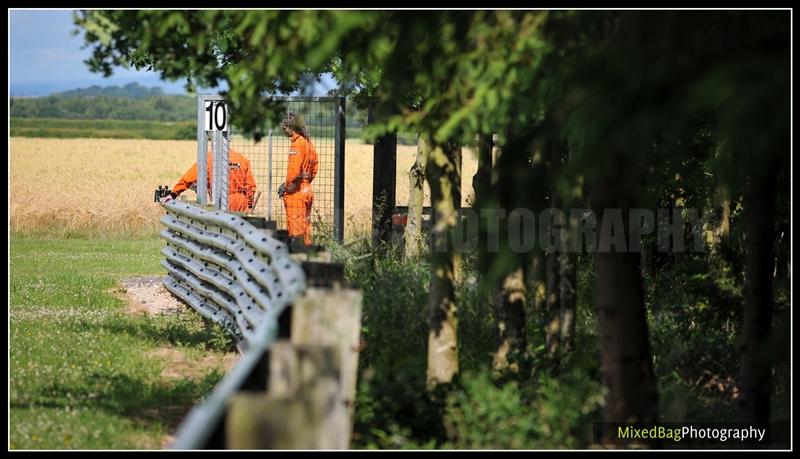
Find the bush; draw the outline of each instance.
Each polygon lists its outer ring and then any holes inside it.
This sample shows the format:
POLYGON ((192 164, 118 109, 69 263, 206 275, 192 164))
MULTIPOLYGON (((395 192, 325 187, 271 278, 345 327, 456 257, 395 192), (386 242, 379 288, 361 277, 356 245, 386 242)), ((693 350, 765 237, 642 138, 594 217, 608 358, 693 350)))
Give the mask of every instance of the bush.
POLYGON ((364 292, 361 339, 366 345, 360 355, 360 375, 357 394, 354 447, 376 448, 416 448, 430 442, 431 433, 442 429, 437 424, 440 417, 439 410, 426 393, 425 384, 427 333, 427 297, 430 265, 425 261, 412 263, 402 261, 399 251, 389 248, 384 252, 373 253, 366 243, 348 250, 334 244, 331 249, 335 258, 345 262, 347 281, 364 292))
POLYGON ((591 443, 591 422, 601 422, 600 408, 602 399, 600 384, 577 370, 567 373, 563 373, 557 378, 545 373, 531 381, 521 381, 511 380, 499 383, 492 381, 488 372, 464 374, 460 380, 458 389, 450 392, 444 419, 449 441, 443 446, 461 449, 526 449, 585 448, 591 443))
MULTIPOLYGON (((360 243, 330 245, 335 259, 345 262, 346 278, 364 293, 362 338, 367 344, 360 357, 360 375, 357 389, 354 442, 355 448, 492 448, 590 448, 593 422, 602 422, 601 356, 594 301, 595 280, 592 256, 580 256, 577 277, 578 299, 573 351, 564 355, 548 355, 543 346, 545 310, 526 308, 528 345, 524 370, 518 374, 498 376, 491 369, 495 333, 490 294, 481 293, 479 286, 480 274, 474 254, 463 256, 463 282, 456 286, 459 323, 459 352, 460 374, 451 385, 431 394, 425 387, 427 358, 429 263, 427 255, 416 261, 403 260, 401 247, 389 246, 373 251, 366 237, 360 243)), ((655 375, 658 383, 660 419, 664 422, 735 420, 738 415, 735 404, 741 292, 736 279, 710 256, 694 255, 663 265, 643 279, 655 375), (701 324, 719 324, 712 328, 701 324)), ((788 359, 775 364, 774 420, 788 420, 788 359)))
POLYGON ((456 289, 459 312, 459 348, 462 376, 451 386, 430 394, 425 387, 427 359, 429 261, 425 258, 412 262, 403 260, 400 247, 387 247, 374 253, 366 241, 361 245, 352 245, 348 248, 333 244, 331 248, 335 259, 345 262, 347 281, 363 291, 362 340, 367 344, 360 356, 353 446, 359 448, 493 448, 580 447, 589 444, 590 419, 597 418, 600 395, 599 375, 596 337, 579 335, 578 344, 587 350, 566 361, 558 380, 549 373, 551 365, 546 359, 535 358, 539 365, 533 372, 515 379, 499 382, 492 379, 491 363, 494 344, 494 325, 489 304, 480 294, 477 286, 474 257, 464 257, 464 283, 456 289))
POLYGON ((175 139, 180 140, 192 140, 197 138, 197 129, 195 125, 191 124, 182 124, 176 129, 175 134, 175 139))

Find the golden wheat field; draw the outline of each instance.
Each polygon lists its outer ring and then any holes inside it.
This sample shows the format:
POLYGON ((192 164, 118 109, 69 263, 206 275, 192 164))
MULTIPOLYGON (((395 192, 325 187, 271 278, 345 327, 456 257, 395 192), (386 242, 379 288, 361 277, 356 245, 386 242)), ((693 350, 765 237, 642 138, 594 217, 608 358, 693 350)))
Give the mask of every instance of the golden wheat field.
MULTIPOLYGON (((83 233, 94 235, 131 235, 159 232, 159 219, 165 211, 153 201, 153 190, 159 185, 173 185, 196 159, 196 141, 165 141, 130 139, 52 139, 15 137, 10 139, 10 226, 13 233, 43 232, 56 234, 83 233)), ((347 141, 345 168, 345 237, 362 232, 368 228, 371 214, 373 147, 357 141, 347 141)), ((398 145, 396 205, 407 205, 409 183, 407 173, 415 158, 416 147, 398 145)), ((472 192, 471 179, 478 165, 473 152, 464 150, 462 196, 465 201, 472 192)), ((266 213, 266 199, 262 195, 256 212, 266 213)), ((266 191, 266 183, 258 183, 259 189, 266 191)), ((194 199, 194 192, 185 193, 189 199, 194 199)), ((280 205, 275 199, 272 205, 279 209, 280 205)))

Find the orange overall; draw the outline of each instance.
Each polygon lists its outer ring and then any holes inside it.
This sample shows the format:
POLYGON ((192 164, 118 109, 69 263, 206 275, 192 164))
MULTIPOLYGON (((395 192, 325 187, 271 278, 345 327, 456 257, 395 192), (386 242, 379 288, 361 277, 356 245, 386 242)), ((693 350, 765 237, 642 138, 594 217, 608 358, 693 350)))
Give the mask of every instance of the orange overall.
MULTIPOLYGON (((229 173, 228 210, 234 212, 246 212, 252 205, 256 188, 256 184, 252 174, 249 160, 244 156, 230 148, 229 153, 229 163, 230 169, 229 173)), ((196 191, 196 184, 198 177, 198 167, 196 162, 181 178, 173 187, 172 192, 178 195, 187 189, 191 188, 196 191)), ((211 179, 213 171, 213 155, 210 150, 207 155, 207 179, 209 194, 211 190, 211 179)))
POLYGON ((317 155, 313 144, 307 139, 295 132, 291 137, 287 174, 285 185, 286 191, 283 198, 286 211, 288 232, 290 237, 303 236, 305 245, 311 245, 311 212, 314 196, 311 184, 317 173, 318 166, 317 155))

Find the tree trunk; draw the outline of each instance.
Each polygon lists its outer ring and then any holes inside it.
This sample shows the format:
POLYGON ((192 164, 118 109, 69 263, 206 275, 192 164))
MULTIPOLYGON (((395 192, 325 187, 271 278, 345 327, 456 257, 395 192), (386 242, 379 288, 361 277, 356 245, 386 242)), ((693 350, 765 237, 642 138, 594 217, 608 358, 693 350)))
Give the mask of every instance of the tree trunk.
POLYGON ((768 345, 773 309, 773 271, 775 259, 773 249, 776 193, 774 169, 758 177, 750 177, 744 204, 746 239, 745 281, 743 311, 743 353, 740 374, 741 393, 740 404, 744 422, 769 422, 771 356, 768 351, 768 345))
MULTIPOLYGON (((600 251, 603 244, 598 241, 598 250, 596 256, 596 301, 601 344, 603 383, 606 389, 604 416, 605 422, 657 422, 657 393, 650 352, 641 274, 639 253, 618 250, 600 251)), ((601 228, 605 209, 622 209, 623 225, 626 242, 628 238, 630 200, 636 196, 635 175, 623 159, 618 157, 603 176, 599 177, 592 190, 593 209, 598 219, 597 228, 601 228)))
POLYGON ((719 225, 717 229, 717 234, 721 242, 726 243, 730 233, 731 204, 731 202, 729 198, 726 196, 723 200, 721 204, 721 215, 719 225))
POLYGON ((460 146, 452 142, 434 146, 428 159, 426 175, 431 191, 431 200, 435 222, 432 230, 430 304, 430 327, 428 345, 427 387, 432 389, 441 384, 451 383, 459 369, 457 330, 457 306, 455 301, 454 280, 454 266, 455 254, 451 239, 457 220, 457 205, 460 201, 460 146))
POLYGON ((546 291, 545 310, 547 311, 546 338, 546 348, 549 354, 554 354, 559 350, 560 346, 561 322, 560 278, 559 259, 559 253, 554 250, 546 255, 545 273, 546 275, 546 291))
MULTIPOLYGON (((548 353, 553 355, 560 351, 560 343, 562 323, 561 306, 561 279, 560 258, 562 254, 558 249, 552 247, 547 251, 545 268, 546 280, 546 300, 545 309, 547 313, 546 338, 545 344, 548 353)), ((556 181, 562 168, 559 147, 548 141, 542 151, 544 156, 545 162, 547 193, 551 198, 549 205, 552 210, 558 209, 562 201, 558 193, 556 181)), ((540 225, 551 226, 554 233, 564 222, 557 222, 555 218, 551 221, 539 221, 540 225)))
POLYGON ((779 170, 776 182, 776 196, 786 196, 786 199, 776 200, 775 218, 777 222, 776 227, 776 256, 775 279, 783 288, 786 282, 790 282, 791 254, 791 201, 788 197, 791 191, 789 182, 790 178, 788 172, 789 168, 786 167, 779 170))
POLYGON ((577 254, 569 249, 568 252, 560 255, 560 271, 559 275, 560 281, 560 341, 563 352, 568 352, 572 350, 575 331, 575 315, 577 299, 576 276, 577 254))
MULTIPOLYGON (((462 201, 461 188, 462 162, 462 151, 460 146, 453 145, 454 150, 452 150, 452 159, 455 166, 455 174, 456 180, 454 184, 454 190, 453 199, 456 212, 461 208, 461 199, 462 201)), ((454 282, 459 285, 463 280, 463 254, 459 251, 453 251, 453 262, 454 282)), ((459 218, 457 212, 456 219, 459 218)))
MULTIPOLYGON (((504 272, 498 272, 493 301, 496 337, 496 348, 493 357, 493 368, 501 375, 522 372, 527 344, 525 323, 527 296, 525 256, 514 253, 512 263, 504 267, 504 272)), ((497 200, 492 202, 492 206, 498 205, 508 211, 519 206, 519 193, 514 193, 520 180, 531 178, 529 174, 519 175, 528 165, 526 151, 519 147, 511 147, 514 152, 513 156, 504 156, 496 146, 494 136, 481 135, 478 142, 479 165, 473 182, 478 200, 482 207, 494 196, 497 200), (495 193, 490 198, 488 189, 490 184, 495 193), (493 160, 497 162, 497 167, 492 167, 493 160)), ((500 251, 507 251, 508 238, 504 235, 499 238, 501 244, 500 251)), ((497 269, 487 262, 484 272, 497 269)), ((487 258, 495 258, 496 254, 487 254, 487 258)))
MULTIPOLYGON (((476 172, 473 176, 472 181, 474 195, 472 206, 480 217, 482 211, 490 208, 496 209, 497 203, 493 198, 493 159, 492 155, 494 147, 492 136, 484 135, 479 135, 477 148, 478 156, 478 166, 476 172)), ((483 218, 479 218, 479 231, 478 258, 479 272, 488 274, 495 259, 495 253, 490 253, 488 249, 489 231, 487 223, 483 218)), ((481 295, 492 294, 482 290, 481 295)), ((482 288, 489 290, 486 286, 482 281, 482 288)))
POLYGON ((420 254, 423 242, 422 225, 422 218, 424 199, 424 191, 425 173, 427 160, 430 153, 430 143, 427 138, 420 136, 418 140, 418 146, 416 159, 409 172, 409 189, 408 212, 408 219, 405 230, 405 259, 410 260, 418 258, 420 254))
POLYGON ((546 303, 546 279, 545 270, 546 258, 541 250, 534 250, 529 253, 527 264, 528 268, 527 283, 530 287, 531 295, 531 310, 540 312, 544 310, 546 303))
POLYGON ((790 244, 790 223, 788 219, 785 219, 780 225, 777 245, 776 256, 775 279, 789 279, 790 267, 790 254, 791 249, 790 244))
POLYGON ((731 210, 731 201, 729 192, 727 187, 721 186, 714 191, 715 214, 718 218, 711 230, 712 241, 711 246, 712 253, 717 254, 724 250, 729 243, 731 210))
POLYGON ((579 227, 580 219, 579 215, 573 215, 572 208, 576 206, 583 207, 583 186, 577 186, 564 197, 565 204, 563 208, 566 223, 565 240, 566 253, 561 254, 560 260, 561 300, 560 320, 561 324, 561 341, 563 351, 568 352, 574 348, 574 344, 577 298, 577 269, 578 257, 582 249, 573 248, 574 244, 572 237, 579 237, 573 234, 569 229, 579 227))
POLYGON ((478 136, 478 165, 472 181, 474 197, 473 202, 473 207, 479 209, 485 207, 491 191, 492 181, 493 160, 492 155, 494 145, 492 136, 483 134, 478 136))
POLYGON ((655 241, 651 239, 647 238, 642 238, 641 243, 641 251, 640 255, 641 261, 641 269, 643 277, 652 275, 654 271, 653 266, 653 262, 655 247, 655 241))
POLYGON ((493 369, 501 373, 516 373, 520 372, 520 366, 526 347, 525 324, 525 315, 526 289, 523 270, 520 266, 500 280, 494 304, 494 308, 496 324, 496 337, 497 347, 493 359, 493 369))

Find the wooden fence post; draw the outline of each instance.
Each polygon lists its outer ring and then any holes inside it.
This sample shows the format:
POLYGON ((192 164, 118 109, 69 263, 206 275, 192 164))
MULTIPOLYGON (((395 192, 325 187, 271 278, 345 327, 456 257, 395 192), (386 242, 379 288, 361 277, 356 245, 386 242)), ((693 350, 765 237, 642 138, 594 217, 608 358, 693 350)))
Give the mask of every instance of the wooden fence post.
POLYGON ((339 288, 311 288, 292 306, 291 335, 290 341, 282 340, 274 343, 269 351, 268 393, 239 393, 230 400, 226 424, 227 447, 233 449, 349 449, 352 430, 360 336, 362 295, 359 291, 339 288))

